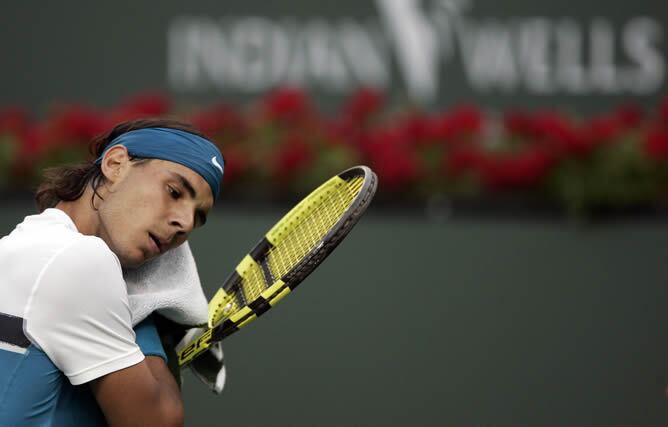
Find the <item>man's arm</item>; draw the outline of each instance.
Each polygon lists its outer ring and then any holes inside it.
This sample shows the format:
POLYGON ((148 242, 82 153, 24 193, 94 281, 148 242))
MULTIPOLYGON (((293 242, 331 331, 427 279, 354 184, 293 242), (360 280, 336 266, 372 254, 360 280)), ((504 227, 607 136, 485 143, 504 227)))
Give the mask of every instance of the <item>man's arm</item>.
MULTIPOLYGON (((26 331, 31 341, 40 347, 59 370, 63 372, 74 386, 88 383, 108 423, 113 426, 183 425, 183 406, 178 387, 161 357, 146 357, 136 342, 126 288, 119 262, 102 241, 96 238, 85 237, 77 240, 56 255, 42 273, 43 279, 33 289, 32 303, 26 310, 26 331)), ((144 332, 152 330, 159 343, 159 337, 153 328, 145 328, 144 332)), ((154 351, 146 354, 157 355, 161 351, 154 351)))
POLYGON ((91 382, 91 389, 110 427, 124 426, 183 426, 184 420, 184 412, 180 391, 164 360, 159 357, 147 356, 144 361, 130 367, 111 373, 91 382))

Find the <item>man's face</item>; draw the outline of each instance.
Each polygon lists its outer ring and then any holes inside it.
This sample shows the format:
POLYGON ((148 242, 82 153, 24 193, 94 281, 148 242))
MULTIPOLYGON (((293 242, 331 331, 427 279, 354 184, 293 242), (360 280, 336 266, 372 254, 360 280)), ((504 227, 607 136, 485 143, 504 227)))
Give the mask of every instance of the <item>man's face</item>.
POLYGON ((129 163, 104 175, 111 177, 103 194, 104 200, 97 204, 100 222, 99 235, 119 258, 123 267, 135 268, 184 242, 193 229, 204 224, 207 214, 214 202, 210 187, 200 175, 188 168, 179 164, 167 161, 155 159, 129 163))

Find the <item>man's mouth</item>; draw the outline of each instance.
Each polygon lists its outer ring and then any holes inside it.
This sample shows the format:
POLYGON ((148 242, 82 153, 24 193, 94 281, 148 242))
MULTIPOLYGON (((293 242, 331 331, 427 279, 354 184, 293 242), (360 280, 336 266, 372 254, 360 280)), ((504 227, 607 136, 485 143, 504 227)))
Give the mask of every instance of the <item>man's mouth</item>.
POLYGON ((151 233, 149 233, 149 235, 151 239, 154 243, 160 254, 162 254, 164 251, 164 243, 157 237, 151 233))

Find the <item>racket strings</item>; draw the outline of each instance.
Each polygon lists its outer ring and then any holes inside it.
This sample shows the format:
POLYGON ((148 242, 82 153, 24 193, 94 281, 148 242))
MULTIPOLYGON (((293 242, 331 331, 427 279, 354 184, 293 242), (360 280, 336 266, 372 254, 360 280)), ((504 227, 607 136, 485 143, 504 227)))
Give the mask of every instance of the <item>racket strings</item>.
POLYGON ((269 263, 273 268, 273 272, 277 277, 281 277, 289 271, 307 254, 336 222, 338 215, 340 211, 334 202, 341 186, 336 191, 332 191, 316 205, 310 211, 302 220, 284 239, 281 244, 269 251, 268 256, 269 263))
POLYGON ((302 218, 300 223, 295 226, 278 245, 269 250, 267 257, 268 263, 275 277, 282 277, 289 272, 310 252, 316 247, 346 212, 359 193, 365 178, 361 176, 343 182, 332 191, 328 192, 324 197, 318 200, 302 218))
POLYGON ((252 263, 242 278, 242 284, 240 291, 246 304, 256 299, 268 286, 264 277, 261 266, 257 263, 252 263))
MULTIPOLYGON (((277 246, 271 248, 266 254, 265 259, 274 277, 279 279, 292 270, 308 253, 312 251, 334 225, 340 220, 359 193, 364 183, 364 177, 360 176, 343 182, 334 189, 326 192, 323 197, 318 199, 300 219, 299 223, 289 231, 277 246)), ((234 298, 230 313, 236 312, 259 297, 261 293, 274 283, 267 282, 260 263, 251 263, 241 278, 240 286, 233 290, 234 298)))

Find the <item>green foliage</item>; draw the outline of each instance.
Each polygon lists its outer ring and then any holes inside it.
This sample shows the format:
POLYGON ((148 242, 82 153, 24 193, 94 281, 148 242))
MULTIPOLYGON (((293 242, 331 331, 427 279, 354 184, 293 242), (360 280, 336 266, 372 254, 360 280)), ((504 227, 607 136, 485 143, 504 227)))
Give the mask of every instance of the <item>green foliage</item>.
POLYGON ((13 172, 12 170, 16 160, 18 152, 18 144, 16 138, 9 134, 0 134, 0 190, 6 190, 11 187, 13 180, 13 172))

